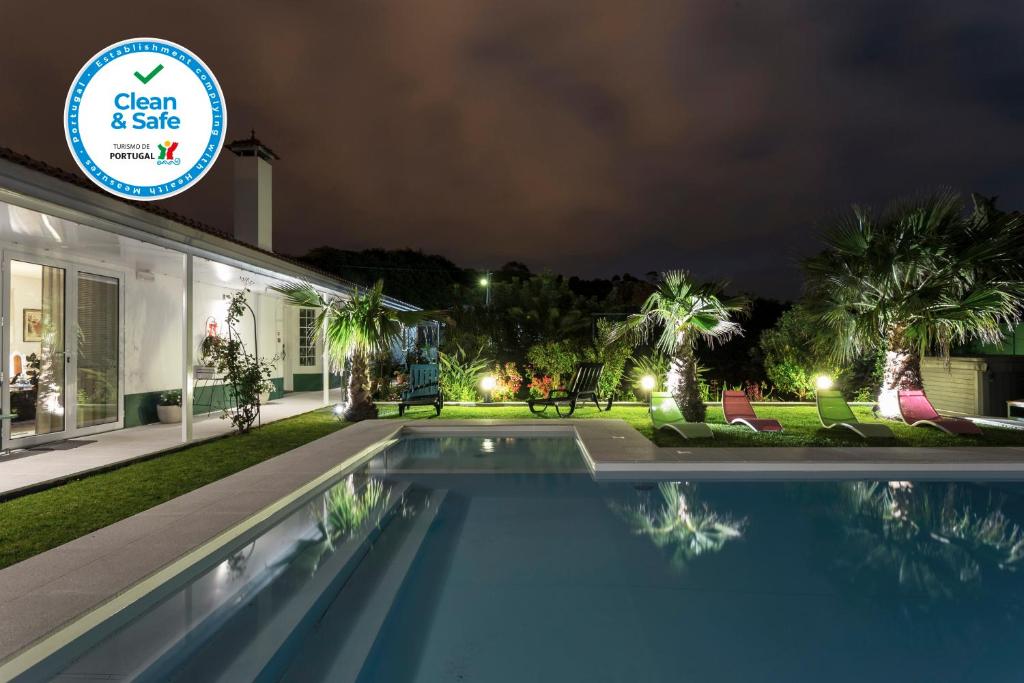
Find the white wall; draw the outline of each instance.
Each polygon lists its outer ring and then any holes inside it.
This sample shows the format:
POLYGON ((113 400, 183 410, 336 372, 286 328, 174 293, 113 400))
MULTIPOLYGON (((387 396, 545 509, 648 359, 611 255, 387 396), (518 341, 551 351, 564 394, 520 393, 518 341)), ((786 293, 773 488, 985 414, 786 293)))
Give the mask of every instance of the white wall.
POLYGON ((138 279, 134 273, 127 273, 125 296, 125 393, 130 394, 160 391, 180 387, 182 374, 181 363, 182 306, 183 302, 183 279, 159 274, 153 275, 153 280, 138 279))
MULTIPOLYGON (((280 354, 284 332, 284 302, 275 295, 253 291, 248 298, 249 303, 256 315, 259 332, 258 339, 253 332, 253 317, 247 313, 237 322, 236 327, 247 350, 252 354, 257 350, 254 342, 258 341, 259 356, 268 360, 280 354)), ((212 317, 216 321, 219 335, 226 336, 227 301, 224 296, 239 290, 232 287, 196 282, 194 289, 194 318, 195 334, 193 341, 198 363, 198 348, 206 334, 208 318, 212 317)), ((283 378, 283 363, 280 359, 274 363, 273 378, 283 378)))

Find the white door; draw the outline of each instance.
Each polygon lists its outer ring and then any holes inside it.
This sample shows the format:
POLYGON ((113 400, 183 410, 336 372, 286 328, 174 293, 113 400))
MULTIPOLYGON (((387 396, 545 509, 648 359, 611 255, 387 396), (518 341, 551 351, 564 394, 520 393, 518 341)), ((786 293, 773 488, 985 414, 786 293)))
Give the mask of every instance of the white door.
POLYGON ((121 427, 123 423, 123 344, 122 334, 123 288, 121 274, 55 260, 42 255, 4 252, 3 264, 2 406, 4 415, 2 438, 4 447, 21 447, 121 427))

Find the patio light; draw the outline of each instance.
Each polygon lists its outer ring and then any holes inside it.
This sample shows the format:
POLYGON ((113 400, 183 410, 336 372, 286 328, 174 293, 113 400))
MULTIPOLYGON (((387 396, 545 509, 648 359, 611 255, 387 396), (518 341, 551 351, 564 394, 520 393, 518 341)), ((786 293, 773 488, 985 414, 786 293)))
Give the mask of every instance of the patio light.
POLYGON ((820 375, 815 378, 815 385, 818 390, 828 390, 832 388, 834 383, 831 377, 824 375, 820 375))

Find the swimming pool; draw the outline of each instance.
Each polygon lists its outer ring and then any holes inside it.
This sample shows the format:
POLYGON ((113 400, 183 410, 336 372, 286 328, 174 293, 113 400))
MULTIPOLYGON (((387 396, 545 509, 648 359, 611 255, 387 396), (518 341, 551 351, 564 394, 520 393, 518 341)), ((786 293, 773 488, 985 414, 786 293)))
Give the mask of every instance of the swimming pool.
POLYGON ((673 481, 597 482, 589 475, 573 437, 481 434, 403 438, 377 454, 359 470, 312 496, 266 533, 230 550, 221 561, 113 634, 105 637, 63 671, 66 678, 112 676, 145 680, 426 681, 864 681, 1018 681, 1024 631, 1024 486, 1016 483, 899 482, 695 483, 673 481))

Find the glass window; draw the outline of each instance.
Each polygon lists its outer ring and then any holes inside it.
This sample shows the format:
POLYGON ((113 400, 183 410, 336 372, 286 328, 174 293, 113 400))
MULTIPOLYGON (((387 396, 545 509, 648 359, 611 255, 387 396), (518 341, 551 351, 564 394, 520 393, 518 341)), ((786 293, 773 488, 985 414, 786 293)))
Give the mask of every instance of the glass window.
POLYGON ((299 310, 299 366, 308 367, 316 365, 315 324, 316 317, 316 313, 315 309, 304 308, 299 310))

